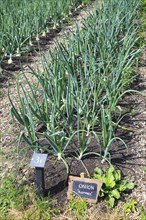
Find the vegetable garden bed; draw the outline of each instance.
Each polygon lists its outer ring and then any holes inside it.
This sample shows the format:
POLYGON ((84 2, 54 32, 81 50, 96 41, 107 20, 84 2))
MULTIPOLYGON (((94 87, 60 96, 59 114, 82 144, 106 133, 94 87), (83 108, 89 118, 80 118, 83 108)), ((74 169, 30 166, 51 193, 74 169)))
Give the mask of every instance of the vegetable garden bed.
MULTIPOLYGON (((8 62, 9 68, 13 68, 12 67, 13 60, 23 60, 25 56, 35 51, 40 49, 49 39, 56 35, 61 29, 62 24, 68 21, 73 14, 78 13, 78 10, 91 1, 82 1, 70 0, 66 1, 62 0, 58 1, 48 1, 44 0, 40 1, 36 0, 34 1, 30 1, 26 0, 22 2, 10 0, 0 2, 1 14, 1 24, 0 31, 1 35, 0 44, 0 59, 1 63, 0 67, 4 69, 8 62)), ((15 68, 12 69, 16 70, 16 66, 15 68)))
POLYGON ((50 58, 49 63, 45 57, 42 59, 43 65, 43 71, 38 73, 31 69, 32 75, 36 77, 37 85, 32 85, 26 75, 27 90, 22 84, 18 82, 17 89, 19 99, 19 103, 15 106, 10 96, 9 97, 11 105, 11 113, 19 122, 24 128, 20 135, 20 140, 22 136, 34 151, 44 151, 57 156, 58 160, 62 160, 69 174, 69 168, 66 159, 67 148, 71 148, 71 152, 75 155, 77 160, 81 160, 86 156, 91 155, 95 155, 100 157, 102 161, 110 161, 111 157, 110 152, 110 148, 113 142, 121 142, 126 149, 128 147, 120 136, 117 136, 117 130, 125 114, 124 110, 120 107, 119 103, 126 93, 134 91, 127 89, 130 84, 135 79, 133 68, 137 68, 138 62, 138 56, 141 50, 136 48, 139 42, 138 31, 134 22, 135 18, 138 14, 138 5, 137 1, 121 2, 117 3, 116 0, 112 2, 110 1, 105 2, 101 8, 96 10, 96 13, 92 15, 84 22, 84 26, 82 30, 77 29, 76 34, 64 44, 59 42, 56 52, 50 52, 50 58), (91 138, 96 143, 97 151, 90 151, 91 138), (111 9, 113 13, 110 14, 111 9))
MULTIPOLYGON (((143 175, 145 159, 144 154, 144 149, 137 146, 136 138, 133 133, 137 132, 136 122, 132 119, 139 119, 137 112, 145 107, 140 101, 140 92, 129 89, 133 82, 138 83, 136 78, 139 64, 139 55, 141 51, 141 42, 138 36, 139 32, 139 28, 137 24, 139 6, 137 1, 108 1, 104 2, 101 8, 97 8, 96 13, 91 14, 85 22, 82 29, 77 28, 72 38, 68 37, 64 43, 58 43, 58 47, 55 52, 50 52, 50 58, 42 57, 43 71, 38 72, 31 68, 30 72, 36 80, 34 85, 29 79, 28 76, 23 74, 25 78, 25 86, 18 79, 17 86, 17 90, 19 103, 15 103, 9 92, 9 98, 11 105, 11 113, 21 125, 23 129, 20 133, 19 141, 23 138, 29 147, 28 159, 32 151, 49 153, 46 170, 46 184, 51 195, 58 199, 58 203, 63 204, 66 198, 66 182, 68 174, 77 175, 84 171, 89 177, 94 175, 95 166, 106 170, 109 165, 112 164, 121 169, 123 174, 130 180, 134 181, 137 185, 137 189, 144 193, 143 175), (139 180, 142 181, 140 189, 139 180), (137 171, 133 174, 134 169, 137 171), (130 95, 133 93, 138 95, 130 95), (136 156, 139 154, 140 158, 136 156)), ((144 207, 143 200, 143 195, 136 193, 137 201, 144 207)), ((28 180, 33 181, 34 177, 32 172, 28 180)), ((102 203, 99 203, 99 207, 102 208, 102 203)), ((119 197, 116 193, 115 199, 119 197)))

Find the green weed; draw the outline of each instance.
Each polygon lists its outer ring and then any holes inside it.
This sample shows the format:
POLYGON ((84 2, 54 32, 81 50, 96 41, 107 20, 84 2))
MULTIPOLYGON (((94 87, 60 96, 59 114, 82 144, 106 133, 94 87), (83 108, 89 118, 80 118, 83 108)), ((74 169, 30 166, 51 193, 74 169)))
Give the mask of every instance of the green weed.
POLYGON ((140 220, 146 220, 146 210, 145 210, 141 213, 140 218, 140 220))
POLYGON ((124 208, 124 212, 127 213, 128 213, 136 211, 137 207, 137 202, 133 199, 129 200, 131 201, 125 203, 124 208))
POLYGON ((103 185, 100 192, 99 196, 102 197, 103 197, 107 200, 109 207, 113 208, 115 204, 116 201, 119 200, 123 192, 126 192, 132 190, 134 187, 134 183, 127 180, 122 179, 121 171, 120 170, 116 170, 113 166, 109 166, 111 167, 105 172, 104 172, 100 169, 99 168, 95 168, 94 173, 94 178, 103 181, 103 185))
POLYGON ((35 192, 35 188, 32 186, 19 185, 16 181, 14 177, 9 176, 4 178, 4 179, 0 181, 0 219, 2 220, 6 220, 6 219, 10 220, 15 219, 15 220, 19 219, 28 220, 42 220, 51 219, 52 214, 55 213, 55 214, 59 213, 59 209, 53 207, 53 202, 49 199, 51 198, 39 198, 37 197, 35 192))
POLYGON ((86 215, 86 211, 88 206, 88 202, 87 204, 86 200, 82 199, 78 197, 72 196, 72 197, 69 202, 69 208, 75 215, 77 220, 87 220, 86 215))

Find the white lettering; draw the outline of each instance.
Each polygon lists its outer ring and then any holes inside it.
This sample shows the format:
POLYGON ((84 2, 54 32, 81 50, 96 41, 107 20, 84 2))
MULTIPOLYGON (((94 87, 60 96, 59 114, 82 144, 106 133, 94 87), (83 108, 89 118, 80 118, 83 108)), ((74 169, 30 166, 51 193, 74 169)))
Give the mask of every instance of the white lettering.
POLYGON ((85 184, 79 184, 79 188, 82 189, 94 190, 94 186, 93 185, 85 184))
POLYGON ((92 196, 92 192, 88 192, 80 191, 79 189, 77 190, 80 195, 86 194, 84 195, 92 196))

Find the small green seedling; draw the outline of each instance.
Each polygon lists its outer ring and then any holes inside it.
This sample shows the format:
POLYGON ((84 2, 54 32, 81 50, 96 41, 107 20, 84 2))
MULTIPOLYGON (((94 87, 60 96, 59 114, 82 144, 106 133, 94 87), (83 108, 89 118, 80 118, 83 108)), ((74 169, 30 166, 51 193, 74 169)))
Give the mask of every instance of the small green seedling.
POLYGON ((137 208, 136 205, 137 207, 137 202, 133 199, 132 199, 124 205, 124 212, 127 213, 135 212, 137 208))

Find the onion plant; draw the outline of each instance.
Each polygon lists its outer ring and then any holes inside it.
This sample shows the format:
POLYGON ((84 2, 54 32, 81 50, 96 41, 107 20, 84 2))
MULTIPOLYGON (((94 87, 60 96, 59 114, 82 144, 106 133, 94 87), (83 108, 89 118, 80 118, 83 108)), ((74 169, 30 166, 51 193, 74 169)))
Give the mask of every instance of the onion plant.
POLYGON ((137 48, 138 40, 138 28, 135 27, 135 20, 138 16, 138 0, 108 0, 103 2, 102 7, 96 9, 83 23, 83 29, 77 27, 77 31, 71 37, 67 35, 64 43, 57 43, 57 49, 53 52, 49 52, 48 57, 43 57, 42 62, 43 72, 36 72, 32 69, 29 70, 36 78, 37 86, 31 84, 26 76, 26 81, 29 91, 24 91, 24 87, 18 86, 19 103, 20 107, 15 106, 10 95, 11 109, 12 115, 22 124, 25 130, 23 134, 30 144, 31 149, 35 145, 37 149, 41 148, 55 155, 64 162, 68 171, 67 158, 67 152, 71 152, 77 159, 81 160, 88 155, 94 154, 105 160, 110 160, 110 149, 114 141, 120 141, 127 148, 125 142, 116 134, 117 126, 123 118, 123 112, 119 112, 119 102, 123 97, 134 76, 133 68, 141 49, 137 48), (44 130, 38 134, 37 128, 40 125, 44 126, 44 130), (92 144, 93 139, 96 144, 96 149, 92 149, 92 144), (23 97, 20 96, 20 89, 23 93, 23 97))
POLYGON ((55 28, 61 23, 63 18, 68 16, 71 11, 75 9, 86 0, 52 0, 54 1, 48 0, 40 0, 42 1, 37 0, 31 1, 33 0, 25 0, 21 1, 17 0, 7 0, 3 1, 0 1, 0 57, 1 61, 6 55, 11 59, 7 62, 12 63, 13 56, 20 56, 24 52, 28 51, 31 45, 34 38, 38 41, 42 33, 44 36, 46 32, 49 32, 50 28, 54 27, 55 28))

